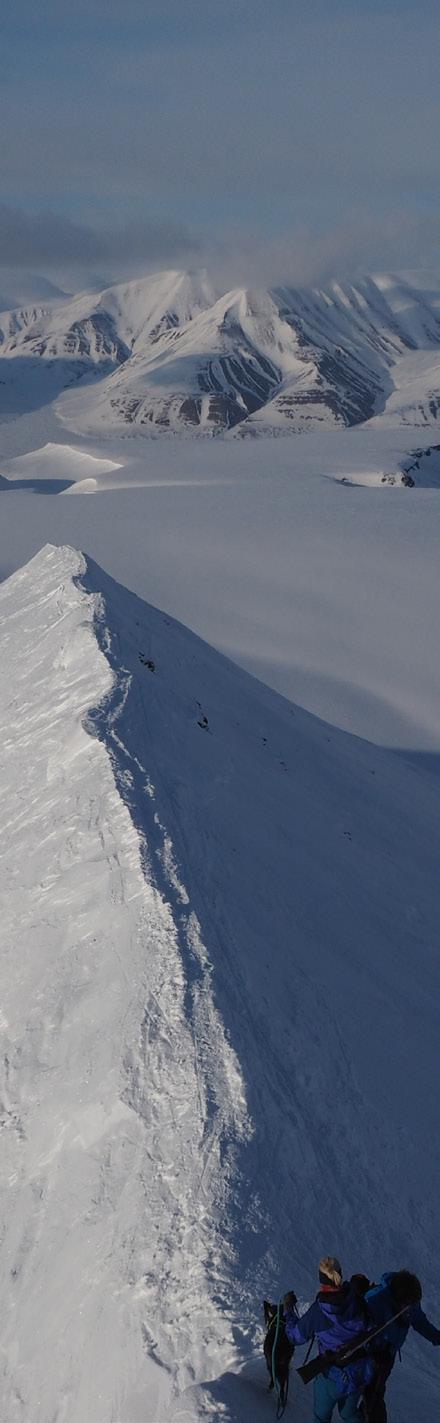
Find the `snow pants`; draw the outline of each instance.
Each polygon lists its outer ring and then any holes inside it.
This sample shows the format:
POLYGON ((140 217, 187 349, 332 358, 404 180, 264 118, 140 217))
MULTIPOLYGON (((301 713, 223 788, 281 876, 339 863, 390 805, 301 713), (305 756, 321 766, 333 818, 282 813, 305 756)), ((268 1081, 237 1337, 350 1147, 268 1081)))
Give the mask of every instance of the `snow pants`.
POLYGON ((387 1409, 385 1399, 386 1384, 395 1362, 395 1355, 386 1352, 376 1356, 376 1374, 372 1381, 364 1390, 364 1416, 367 1423, 387 1423, 387 1409))
POLYGON ((363 1416, 358 1406, 358 1394, 349 1395, 344 1397, 339 1397, 336 1385, 329 1379, 321 1375, 314 1380, 314 1423, 331 1423, 334 1411, 337 1406, 339 1417, 346 1423, 362 1423, 363 1416))

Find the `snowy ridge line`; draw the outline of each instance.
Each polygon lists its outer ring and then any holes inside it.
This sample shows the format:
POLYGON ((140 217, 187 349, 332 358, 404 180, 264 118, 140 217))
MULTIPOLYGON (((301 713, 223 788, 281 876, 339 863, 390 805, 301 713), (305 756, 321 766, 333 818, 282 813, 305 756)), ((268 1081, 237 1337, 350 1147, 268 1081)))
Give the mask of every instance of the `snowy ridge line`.
POLYGON ((4 1076, 2 1183, 4 1187, 1 1277, 6 1297, 1 1326, 2 1390, 8 1423, 29 1423, 37 1414, 42 1423, 68 1418, 70 1423, 142 1423, 147 1402, 155 1421, 169 1416, 170 1393, 207 1374, 205 1357, 231 1355, 226 1283, 232 1255, 221 1230, 227 1186, 225 1134, 238 1138, 248 1127, 239 1070, 210 999, 209 970, 193 916, 186 929, 195 965, 191 1024, 187 1019, 189 988, 169 895, 158 890, 155 850, 141 858, 140 837, 93 719, 92 688, 104 718, 106 706, 120 729, 127 682, 119 684, 95 637, 103 602, 83 586, 87 561, 73 549, 48 547, 0 587, 3 681, 0 711, 3 734, 0 758, 2 865, 7 891, 1 947, 5 989, 1 1012, 0 1091, 4 1076))
MULTIPOLYGON (((129 745, 130 728, 143 718, 132 675, 119 662, 107 617, 105 598, 95 595, 94 626, 98 642, 113 672, 113 686, 102 702, 88 712, 85 724, 87 731, 99 737, 109 752, 116 783, 122 799, 128 807, 139 838, 139 851, 146 879, 154 882, 159 892, 171 907, 179 944, 188 975, 185 997, 185 1005, 189 1021, 193 1023, 195 1053, 199 1068, 198 1077, 204 1109, 210 1119, 220 1111, 228 1137, 231 1132, 238 1140, 247 1139, 252 1130, 247 1114, 243 1085, 236 1056, 225 1038, 220 1019, 212 998, 212 969, 201 935, 200 925, 175 862, 172 841, 155 808, 155 790, 149 772, 129 745), (207 1061, 211 1054, 213 1042, 220 1051, 216 1061, 207 1061), (130 697, 134 702, 134 718, 126 708, 130 697), (125 732, 119 734, 126 710, 125 732), (225 1104, 225 1089, 229 1099, 225 1104)), ((78 576, 78 586, 88 592, 88 563, 85 559, 85 567, 78 576)))
MULTIPOLYGON (((87 558, 76 580, 79 588, 94 600, 94 633, 114 675, 111 689, 87 715, 85 728, 103 742, 109 755, 118 792, 129 811, 138 839, 140 858, 146 882, 153 887, 172 914, 175 964, 169 984, 164 977, 149 997, 140 1026, 137 1048, 128 1049, 124 1065, 128 1080, 123 1099, 149 1129, 151 1105, 151 1054, 158 1053, 159 1067, 154 1084, 159 1118, 163 1098, 167 1109, 176 1096, 175 1073, 179 1073, 181 1048, 177 1040, 177 1064, 172 1049, 177 1007, 189 1036, 191 1061, 186 1060, 177 1095, 177 1121, 180 1110, 193 1111, 192 1137, 185 1142, 185 1154, 177 1174, 173 1219, 169 1230, 165 1271, 149 1268, 145 1282, 139 1281, 138 1294, 156 1321, 152 1336, 150 1326, 144 1326, 145 1341, 155 1355, 172 1370, 179 1390, 197 1378, 197 1363, 192 1358, 195 1340, 186 1337, 180 1349, 176 1341, 182 1284, 185 1279, 185 1312, 191 1314, 191 1295, 196 1313, 203 1299, 204 1338, 213 1329, 220 1301, 223 1318, 231 1313, 229 1273, 235 1266, 227 1225, 228 1204, 236 1169, 236 1147, 250 1139, 252 1132, 238 1060, 226 1036, 212 993, 212 969, 195 912, 175 861, 172 841, 156 810, 156 796, 150 773, 140 760, 136 749, 145 739, 144 714, 134 679, 121 660, 117 627, 112 628, 105 596, 94 591, 95 577, 100 581, 100 573, 87 558), (193 1220, 180 1228, 182 1168, 187 1170, 187 1211, 193 1220), (194 1277, 194 1287, 188 1300, 188 1279, 194 1277), (194 1087, 189 1088, 188 1073, 194 1074, 194 1087), (163 1341, 170 1332, 173 1347, 163 1341), (216 1297, 216 1307, 211 1306, 210 1297, 216 1297)), ((145 1182, 147 1207, 150 1211, 152 1177, 145 1182)), ((171 1105, 173 1134, 176 1126, 175 1110, 171 1105)), ((154 748, 150 741, 149 749, 154 763, 154 748)), ((160 1176, 161 1163, 155 1165, 160 1176)))

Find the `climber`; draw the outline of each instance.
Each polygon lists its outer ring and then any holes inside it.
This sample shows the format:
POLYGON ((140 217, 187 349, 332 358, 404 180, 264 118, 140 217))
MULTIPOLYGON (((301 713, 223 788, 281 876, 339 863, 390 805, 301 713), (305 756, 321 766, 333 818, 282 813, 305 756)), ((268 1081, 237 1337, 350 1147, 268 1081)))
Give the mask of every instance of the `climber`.
POLYGON ((364 1388, 364 1415, 369 1423, 387 1423, 387 1411, 385 1399, 386 1385, 394 1364, 396 1356, 404 1344, 410 1327, 434 1345, 440 1345, 440 1331, 428 1319, 421 1307, 422 1290, 418 1277, 406 1270, 382 1274, 380 1282, 365 1293, 365 1304, 372 1327, 386 1326, 370 1345, 375 1365, 374 1377, 364 1388), (403 1309, 399 1318, 394 1317, 403 1309))
MULTIPOLYGON (((353 1277, 350 1282, 343 1282, 341 1266, 336 1258, 328 1256, 321 1259, 319 1267, 319 1290, 315 1301, 299 1321, 289 1294, 284 1297, 284 1319, 286 1334, 292 1344, 302 1344, 316 1337, 319 1352, 332 1351, 354 1343, 358 1334, 365 1334, 366 1317, 362 1286, 358 1287, 358 1280, 365 1284, 364 1277, 353 1277)), ((333 1364, 322 1374, 314 1379, 314 1423, 330 1423, 336 1406, 343 1423, 358 1423, 363 1417, 359 1403, 365 1387, 373 1380, 375 1369, 373 1356, 365 1354, 341 1368, 333 1364)))

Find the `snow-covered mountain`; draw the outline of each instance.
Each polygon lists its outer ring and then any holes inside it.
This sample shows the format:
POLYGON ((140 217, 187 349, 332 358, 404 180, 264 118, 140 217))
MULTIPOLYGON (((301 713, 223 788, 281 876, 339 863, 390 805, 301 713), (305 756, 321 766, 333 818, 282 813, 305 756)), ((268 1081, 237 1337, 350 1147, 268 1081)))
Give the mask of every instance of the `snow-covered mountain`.
POLYGON ((101 433, 131 427, 145 433, 185 431, 213 434, 232 429, 241 435, 295 432, 319 427, 352 426, 377 418, 423 426, 435 424, 440 415, 440 283, 413 277, 378 276, 307 291, 281 288, 266 292, 237 289, 218 298, 205 274, 164 273, 60 302, 37 303, 0 314, 0 360, 2 408, 8 412, 53 399, 66 387, 76 387, 58 402, 62 419, 80 432, 101 433))
POLYGON ((213 292, 203 280, 193 280, 180 273, 166 273, 159 276, 114 287, 98 293, 84 292, 60 305, 56 303, 35 304, 0 315, 1 327, 2 355, 9 356, 24 354, 42 356, 48 360, 70 357, 87 359, 98 364, 106 357, 115 364, 126 360, 138 343, 142 345, 154 344, 168 328, 183 325, 213 300, 213 292))
POLYGON ((2 265, 0 269, 0 310, 4 310, 52 301, 60 302, 68 299, 69 293, 57 284, 42 275, 24 270, 11 269, 2 265))
MULTIPOLYGON (((334 729, 271 692, 164 614, 137 599, 74 549, 47 547, 0 586, 1 955, 2 1295, 2 1392, 4 1419, 103 1423, 268 1418, 268 1402, 257 1327, 263 1294, 295 1287, 303 1302, 314 1292, 317 1258, 336 1248, 349 1272, 407 1265, 421 1273, 428 1312, 438 1297, 437 1057, 439 980, 438 779, 427 767, 334 729)), ((401 1423, 438 1418, 440 1379, 436 1352, 420 1340, 395 1372, 391 1389, 401 1423)), ((310 1398, 295 1380, 293 1398, 299 1423, 310 1416, 310 1398)))

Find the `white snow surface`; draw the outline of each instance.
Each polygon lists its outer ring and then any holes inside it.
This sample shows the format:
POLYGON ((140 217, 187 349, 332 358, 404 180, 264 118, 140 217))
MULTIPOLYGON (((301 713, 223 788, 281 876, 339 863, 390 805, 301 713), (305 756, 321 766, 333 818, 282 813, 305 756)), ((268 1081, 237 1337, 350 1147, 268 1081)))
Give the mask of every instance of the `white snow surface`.
MULTIPOLYGON (((172 907, 189 903, 177 880, 169 839, 158 819, 149 768, 140 769, 142 795, 150 809, 154 842, 145 844, 115 783, 110 756, 85 720, 94 700, 108 706, 109 722, 117 724, 130 685, 127 673, 117 686, 93 627, 105 616, 99 593, 85 593, 80 584, 86 561, 72 550, 47 549, 1 588, 2 719, 2 859, 3 863, 1 1100, 3 1212, 2 1369, 5 1419, 133 1420, 168 1416, 171 1379, 180 1386, 200 1372, 212 1342, 215 1357, 229 1329, 215 1302, 228 1252, 219 1233, 219 1213, 227 1186, 227 1157, 248 1128, 241 1074, 212 1000, 209 966, 194 909, 178 917, 172 907), (187 985, 183 938, 198 970, 192 991, 187 985), (159 856, 169 897, 158 889, 153 863, 159 856)), ((127 790, 133 781, 134 747, 121 773, 127 790)))
POLYGON ((5 576, 31 557, 47 539, 83 548, 129 589, 177 617, 212 644, 289 698, 337 725, 382 744, 435 752, 440 748, 440 715, 438 589, 439 504, 434 455, 419 462, 414 489, 401 488, 402 470, 414 465, 414 452, 420 449, 421 431, 387 427, 317 432, 284 440, 146 441, 139 438, 91 443, 60 431, 51 406, 0 426, 1 470, 15 481, 0 488, 0 575, 5 576), (50 480, 44 482, 44 448, 51 442, 50 480))
MULTIPOLYGON (((439 977, 438 782, 431 759, 391 753, 318 720, 247 675, 168 616, 139 600, 78 551, 48 545, 0 587, 1 729, 0 741, 2 1130, 1 1357, 3 1416, 11 1423, 158 1423, 164 1419, 234 1423, 273 1416, 259 1350, 261 1298, 294 1286, 304 1303, 314 1293, 316 1260, 331 1249, 342 1255, 347 1272, 409 1266, 422 1275, 427 1311, 438 1311, 438 1019, 439 977)), ((438 1354, 413 1337, 390 1384, 390 1419, 437 1421, 440 1396, 438 1354)), ((295 1380, 289 1413, 306 1423, 312 1400, 295 1380)))
MULTIPOLYGON (((10 1423, 266 1423, 273 1415, 261 1352, 261 1299, 295 1286, 303 1305, 314 1295, 319 1254, 341 1254, 346 1271, 412 1267, 422 1276, 427 1310, 439 1325, 438 1216, 438 759, 440 748, 439 619, 438 281, 414 272, 306 293, 213 293, 205 276, 166 275, 8 315, 10 348, 0 356, 0 885, 0 1133, 2 1138, 0 1417, 10 1423), (244 375, 257 388, 276 349, 281 385, 264 407, 215 440, 145 440, 137 420, 119 433, 105 417, 105 389, 122 375, 150 390, 151 362, 174 404, 176 330, 187 384, 232 358, 229 415, 244 375), (365 398, 360 350, 380 415, 345 430, 330 402, 365 398), (88 403, 96 411, 103 400, 99 436, 78 433, 88 403), (344 347, 345 372, 318 371, 317 359, 344 347)), ((439 1354, 413 1337, 390 1384, 390 1423, 438 1423, 439 1354)), ((294 1381, 288 1414, 308 1423, 311 1396, 294 1381)), ((211 431, 208 403, 198 433, 211 431)))

